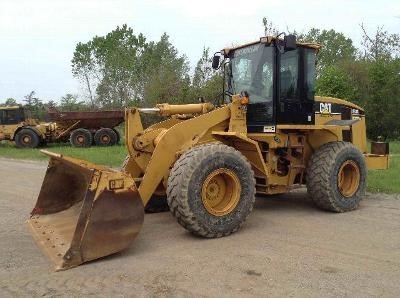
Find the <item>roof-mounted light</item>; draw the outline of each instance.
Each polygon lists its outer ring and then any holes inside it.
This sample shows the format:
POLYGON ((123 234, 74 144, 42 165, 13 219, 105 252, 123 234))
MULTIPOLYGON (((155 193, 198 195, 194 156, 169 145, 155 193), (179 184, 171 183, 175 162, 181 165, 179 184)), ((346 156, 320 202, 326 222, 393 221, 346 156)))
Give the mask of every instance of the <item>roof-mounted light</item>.
POLYGON ((261 37, 260 39, 260 43, 266 44, 269 45, 273 42, 274 38, 275 37, 269 36, 265 36, 267 37, 261 37))

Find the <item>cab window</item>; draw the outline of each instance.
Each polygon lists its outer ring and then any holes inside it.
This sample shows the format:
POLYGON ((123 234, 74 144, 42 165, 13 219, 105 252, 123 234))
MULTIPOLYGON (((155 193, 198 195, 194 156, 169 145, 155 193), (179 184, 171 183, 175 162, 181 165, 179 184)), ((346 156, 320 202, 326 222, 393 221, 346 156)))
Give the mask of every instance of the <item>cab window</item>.
POLYGON ((298 81, 299 77, 298 74, 299 54, 298 50, 293 50, 295 51, 290 51, 286 52, 281 56, 280 75, 280 99, 299 99, 298 85, 298 81))

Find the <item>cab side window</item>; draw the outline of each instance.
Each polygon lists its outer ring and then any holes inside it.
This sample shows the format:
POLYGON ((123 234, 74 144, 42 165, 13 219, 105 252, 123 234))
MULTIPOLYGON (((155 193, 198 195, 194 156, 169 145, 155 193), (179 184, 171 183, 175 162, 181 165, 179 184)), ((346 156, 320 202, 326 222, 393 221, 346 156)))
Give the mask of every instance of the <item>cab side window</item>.
POLYGON ((280 76, 280 99, 299 99, 298 84, 299 74, 298 76, 299 53, 297 49, 293 51, 289 51, 281 55, 280 76))
POLYGON ((316 62, 315 51, 310 49, 305 49, 305 65, 304 69, 305 83, 305 96, 307 100, 314 100, 315 90, 315 66, 316 62))
POLYGON ((18 115, 17 111, 13 110, 4 110, 3 124, 14 124, 18 123, 19 119, 18 120, 18 115))

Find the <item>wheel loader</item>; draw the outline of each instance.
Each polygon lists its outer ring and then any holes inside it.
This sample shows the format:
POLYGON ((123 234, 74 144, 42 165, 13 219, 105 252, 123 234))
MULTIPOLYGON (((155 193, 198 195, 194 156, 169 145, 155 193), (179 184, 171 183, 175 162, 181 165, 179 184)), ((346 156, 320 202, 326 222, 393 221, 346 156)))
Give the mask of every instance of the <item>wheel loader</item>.
POLYGON ((5 140, 14 141, 18 148, 35 148, 53 139, 56 132, 56 123, 51 123, 39 122, 39 121, 30 117, 29 113, 20 106, 7 106, 3 107, 0 107, 0 141, 5 140))
POLYGON ((233 48, 226 48, 214 55, 212 67, 222 69, 224 76, 223 97, 217 103, 203 102, 183 105, 159 104, 153 108, 126 108, 125 113, 125 140, 129 155, 121 171, 112 170, 86 161, 45 151, 50 160, 36 204, 28 221, 28 226, 37 243, 51 259, 57 271, 72 268, 82 263, 120 251, 128 247, 140 231, 144 217, 144 208, 154 194, 165 195, 171 212, 179 224, 193 234, 209 238, 223 237, 239 230, 251 212, 257 194, 284 194, 297 187, 307 186, 308 194, 319 208, 335 212, 343 212, 356 209, 365 194, 367 169, 388 169, 389 144, 384 142, 371 142, 371 153, 368 154, 364 110, 357 105, 341 99, 315 96, 315 63, 319 45, 296 42, 296 36, 287 35, 283 38, 263 37, 258 41, 233 48), (145 129, 141 121, 142 113, 154 113, 168 118, 145 129))

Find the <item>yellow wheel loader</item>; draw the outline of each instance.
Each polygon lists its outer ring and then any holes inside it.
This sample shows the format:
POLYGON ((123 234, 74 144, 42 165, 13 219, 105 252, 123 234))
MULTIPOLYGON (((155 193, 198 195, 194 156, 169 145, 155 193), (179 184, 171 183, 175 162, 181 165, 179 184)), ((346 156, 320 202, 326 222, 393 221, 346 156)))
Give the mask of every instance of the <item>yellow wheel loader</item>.
POLYGON ((28 225, 39 246, 46 252, 58 270, 68 269, 84 262, 108 255, 128 247, 141 229, 144 216, 144 208, 154 194, 166 196, 170 210, 177 222, 193 234, 211 238, 226 236, 238 230, 251 212, 257 194, 285 194, 294 188, 306 185, 310 196, 318 207, 335 212, 343 212, 355 209, 365 194, 367 169, 387 169, 389 146, 384 142, 373 142, 371 153, 367 152, 365 117, 364 110, 355 104, 340 99, 314 96, 315 70, 315 56, 320 46, 313 44, 297 43, 294 35, 288 35, 281 39, 274 37, 263 37, 258 41, 238 47, 225 49, 214 55, 213 68, 224 68, 224 96, 219 103, 202 103, 182 105, 159 104, 154 108, 128 108, 125 112, 125 138, 129 156, 122 171, 115 171, 84 161, 44 151, 51 158, 37 202, 28 221, 28 225), (164 121, 143 129, 140 116, 144 112, 169 117, 164 121))
POLYGON ((0 140, 14 141, 18 148, 35 148, 49 141, 54 139, 56 131, 56 123, 44 123, 30 117, 22 107, 18 106, 6 106, 4 107, 0 107, 0 140))

